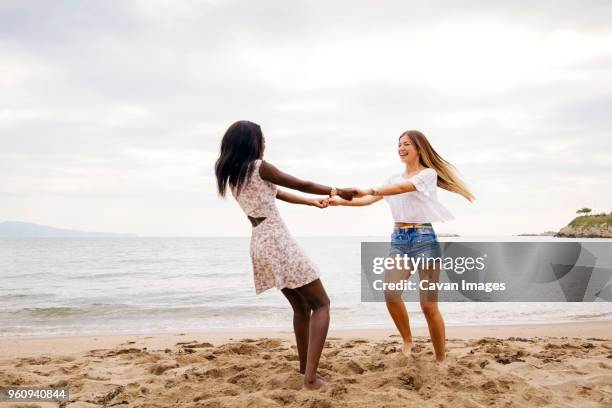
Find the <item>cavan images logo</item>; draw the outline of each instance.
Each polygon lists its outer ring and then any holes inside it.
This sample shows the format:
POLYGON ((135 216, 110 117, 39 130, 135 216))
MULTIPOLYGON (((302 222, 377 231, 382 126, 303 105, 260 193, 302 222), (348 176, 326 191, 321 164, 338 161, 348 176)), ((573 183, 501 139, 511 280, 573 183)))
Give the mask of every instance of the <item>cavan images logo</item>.
POLYGON ((476 301, 495 302, 578 302, 612 301, 612 242, 539 242, 535 243, 513 242, 454 242, 440 243, 442 256, 428 258, 423 256, 389 255, 391 244, 383 242, 363 242, 361 249, 361 296, 363 302, 384 301, 391 291, 401 294, 403 300, 414 301, 426 291, 435 291, 437 301, 460 302, 476 301))

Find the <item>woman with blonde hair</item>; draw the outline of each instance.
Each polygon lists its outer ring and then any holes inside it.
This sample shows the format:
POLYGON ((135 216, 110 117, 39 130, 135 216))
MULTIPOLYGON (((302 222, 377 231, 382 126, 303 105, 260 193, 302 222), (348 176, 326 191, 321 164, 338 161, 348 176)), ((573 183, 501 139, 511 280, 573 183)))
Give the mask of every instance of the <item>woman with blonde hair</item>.
MULTIPOLYGON (((391 239, 390 255, 433 258, 441 257, 441 248, 431 223, 452 220, 453 216, 437 199, 437 187, 456 193, 473 202, 475 198, 464 183, 458 176, 454 167, 437 153, 421 131, 412 130, 401 133, 398 143, 398 154, 405 167, 403 172, 392 175, 381 188, 357 189, 357 197, 351 201, 341 200, 328 200, 330 206, 365 206, 370 205, 384 198, 389 205, 395 224, 391 239)), ((420 290, 420 305, 427 322, 435 353, 436 361, 441 363, 445 361, 445 330, 444 321, 438 308, 437 292, 430 290, 420 290)), ((402 290, 386 290, 385 297, 387 308, 404 342, 402 352, 407 356, 411 355, 413 344, 407 311, 402 298, 402 290)), ((420 263, 419 278, 431 282, 439 282, 439 263, 420 263)), ((385 273, 385 281, 398 282, 409 277, 416 271, 402 270, 392 270, 385 273)))

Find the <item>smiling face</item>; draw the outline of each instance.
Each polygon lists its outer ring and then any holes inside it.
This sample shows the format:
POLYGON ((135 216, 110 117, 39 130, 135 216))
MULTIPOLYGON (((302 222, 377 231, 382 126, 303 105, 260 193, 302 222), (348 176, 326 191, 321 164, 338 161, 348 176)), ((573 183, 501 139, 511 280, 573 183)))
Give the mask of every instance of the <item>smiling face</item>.
POLYGON ((405 136, 400 137, 398 143, 398 154, 401 161, 405 163, 407 162, 411 162, 418 158, 419 154, 417 148, 412 142, 408 135, 403 135, 405 136))

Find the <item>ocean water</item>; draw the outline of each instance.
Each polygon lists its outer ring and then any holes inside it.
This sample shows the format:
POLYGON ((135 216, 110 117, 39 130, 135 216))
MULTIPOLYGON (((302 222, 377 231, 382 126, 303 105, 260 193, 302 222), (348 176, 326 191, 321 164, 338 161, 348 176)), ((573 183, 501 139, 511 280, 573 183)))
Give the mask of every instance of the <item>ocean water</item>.
MULTIPOLYGON (((218 329, 291 329, 291 309, 282 294, 274 289, 256 297, 254 291, 249 254, 249 238, 208 238, 154 238, 0 239, 0 337, 200 331, 218 329)), ((332 328, 393 328, 384 303, 360 303, 360 242, 365 241, 383 241, 386 237, 310 237, 298 239, 305 251, 321 267, 322 279, 332 302, 332 328)), ((440 307, 447 325, 471 325, 612 320, 612 303, 598 302, 594 303, 441 303, 440 307)), ((417 303, 408 303, 412 326, 424 326, 425 322, 417 303)), ((547 237, 498 237, 494 240, 518 241, 551 240, 547 237)), ((483 238, 472 237, 455 239, 477 241, 483 238)))

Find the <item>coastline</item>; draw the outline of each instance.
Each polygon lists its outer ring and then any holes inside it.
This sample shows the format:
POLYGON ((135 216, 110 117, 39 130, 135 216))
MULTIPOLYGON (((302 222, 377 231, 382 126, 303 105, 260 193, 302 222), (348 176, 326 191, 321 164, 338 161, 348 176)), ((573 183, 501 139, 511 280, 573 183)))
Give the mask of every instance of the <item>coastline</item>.
MULTIPOLYGON (((175 346, 177 342, 192 341, 205 341, 217 346, 227 342, 250 338, 275 338, 293 341, 294 336, 289 326, 286 330, 271 329, 267 330, 231 330, 223 329, 204 331, 159 333, 113 334, 23 337, 0 338, 0 359, 38 355, 65 355, 80 354, 96 348, 114 348, 128 343, 135 347, 147 347, 147 349, 163 349, 175 346)), ((531 338, 536 337, 601 338, 612 339, 612 320, 602 320, 598 321, 557 323, 532 323, 528 324, 446 326, 447 339, 457 338, 467 340, 487 337, 496 338, 523 337, 531 338)), ((393 328, 374 328, 370 329, 346 329, 330 330, 328 336, 346 339, 363 338, 374 341, 397 337, 397 331, 393 328)), ((427 326, 412 327, 413 336, 418 337, 428 337, 427 326)))

